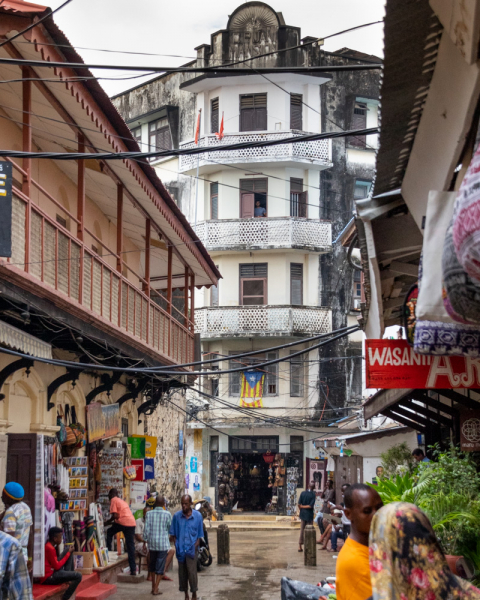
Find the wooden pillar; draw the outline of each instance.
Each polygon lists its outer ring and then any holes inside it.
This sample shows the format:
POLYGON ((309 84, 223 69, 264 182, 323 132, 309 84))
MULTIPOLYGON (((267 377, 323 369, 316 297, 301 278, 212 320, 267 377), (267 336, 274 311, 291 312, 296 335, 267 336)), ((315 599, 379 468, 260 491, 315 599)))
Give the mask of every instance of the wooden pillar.
POLYGON ((190 321, 192 333, 194 330, 194 298, 195 280, 195 276, 193 272, 191 273, 190 298, 190 321))
POLYGON ((168 247, 168 265, 167 270, 168 268, 167 275, 167 312, 172 315, 172 270, 173 252, 173 248, 170 244, 168 247))
POLYGON ((151 220, 146 218, 145 241, 145 273, 146 289, 144 290, 147 296, 150 297, 150 256, 151 234, 151 220))
MULTIPOLYGON (((77 226, 77 236, 79 240, 84 241, 85 215, 85 161, 81 159, 77 161, 77 217, 78 221, 77 226)), ((78 136, 78 153, 85 153, 85 140, 83 134, 79 133, 78 136)))
MULTIPOLYGON (((31 118, 32 109, 31 94, 30 68, 22 68, 22 107, 23 111, 22 124, 23 122, 22 133, 23 143, 22 148, 24 152, 32 152, 32 141, 31 118)), ((24 158, 22 167, 25 172, 22 181, 22 191, 28 198, 25 217, 25 271, 29 271, 30 258, 31 254, 30 248, 31 228, 31 200, 30 196, 31 190, 31 158, 24 158)), ((38 248, 39 254, 43 255, 42 249, 38 248)))
POLYGON ((227 524, 222 523, 218 526, 217 531, 217 565, 230 565, 230 545, 229 528, 227 524))
MULTIPOLYGON (((123 184, 117 184, 117 244, 116 251, 117 255, 116 266, 118 272, 120 276, 122 275, 123 259, 123 184)), ((122 294, 122 281, 120 277, 118 284, 118 288, 117 292, 118 296, 118 326, 122 327, 122 305, 123 301, 122 294)), ((128 303, 127 308, 126 326, 128 327, 128 303)), ((128 302, 128 291, 126 300, 128 302)))
MULTIPOLYGON (((83 303, 84 262, 84 246, 85 208, 85 161, 81 158, 77 163, 77 238, 83 243, 80 247, 79 278, 79 302, 83 303)), ((79 133, 78 136, 78 152, 83 153, 85 152, 85 140, 83 134, 79 133)))
POLYGON ((122 272, 123 252, 123 184, 117 184, 117 270, 120 274, 122 272))
MULTIPOLYGON (((172 315, 172 271, 173 251, 173 247, 170 245, 168 245, 167 282, 167 311, 170 316, 172 315)), ((168 355, 171 356, 172 354, 171 342, 172 340, 172 322, 171 317, 168 321, 168 355)))
POLYGON ((185 327, 190 330, 189 323, 188 313, 189 311, 189 271, 187 266, 185 267, 184 282, 184 305, 185 327))

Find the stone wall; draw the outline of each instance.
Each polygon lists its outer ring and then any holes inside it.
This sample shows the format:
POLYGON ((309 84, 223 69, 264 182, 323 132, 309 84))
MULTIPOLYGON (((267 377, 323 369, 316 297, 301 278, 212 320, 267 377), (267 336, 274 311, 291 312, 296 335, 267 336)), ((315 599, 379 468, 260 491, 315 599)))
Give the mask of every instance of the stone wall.
POLYGON ((181 496, 185 493, 185 456, 180 456, 179 449, 179 439, 180 431, 183 431, 183 453, 185 453, 186 427, 186 415, 181 409, 186 410, 186 401, 184 392, 178 391, 170 398, 171 402, 166 401, 163 405, 159 404, 152 415, 146 417, 145 434, 157 437, 157 450, 155 460, 155 483, 156 491, 164 495, 168 501, 170 509, 179 509, 181 496))

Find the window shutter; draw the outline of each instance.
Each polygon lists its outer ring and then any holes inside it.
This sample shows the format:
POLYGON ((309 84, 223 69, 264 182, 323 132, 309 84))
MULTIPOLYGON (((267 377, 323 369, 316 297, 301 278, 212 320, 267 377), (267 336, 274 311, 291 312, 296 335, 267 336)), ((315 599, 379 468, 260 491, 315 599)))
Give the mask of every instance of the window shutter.
POLYGON ((214 219, 218 219, 218 184, 218 182, 211 183, 211 218, 214 219))
POLYGON ((250 263, 248 264, 240 264, 240 278, 267 277, 268 271, 268 263, 250 263))
POLYGON ((241 197, 240 218, 254 218, 254 203, 255 205, 254 198, 255 198, 254 194, 242 194, 241 197))
POLYGON ((253 179, 244 179, 240 180, 240 191, 243 193, 254 192, 255 190, 255 180, 253 179))
POLYGON ((290 129, 299 130, 303 130, 303 121, 302 117, 303 105, 303 96, 300 94, 290 94, 290 129))
POLYGON ((291 263, 290 266, 291 290, 291 305, 303 305, 303 264, 295 263, 291 263))
POLYGON ((255 94, 240 96, 240 131, 250 131, 267 130, 267 93, 263 94, 255 94))
POLYGON ((298 194, 298 217, 302 218, 306 218, 307 216, 308 193, 309 192, 305 191, 298 194))
MULTIPOLYGON (((355 102, 352 121, 352 130, 362 129, 366 128, 367 104, 359 102, 355 102)), ((359 135, 361 136, 351 136, 349 139, 351 145, 358 147, 365 148, 366 144, 366 136, 359 135)))
POLYGON ((211 100, 211 133, 218 133, 219 129, 219 99, 218 97, 211 100))

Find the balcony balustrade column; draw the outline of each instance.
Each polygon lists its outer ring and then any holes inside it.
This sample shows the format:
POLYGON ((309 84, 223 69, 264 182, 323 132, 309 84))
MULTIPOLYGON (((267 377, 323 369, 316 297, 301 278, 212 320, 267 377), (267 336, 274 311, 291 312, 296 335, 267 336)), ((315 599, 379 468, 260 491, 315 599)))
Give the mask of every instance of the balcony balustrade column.
MULTIPOLYGON (((32 152, 32 142, 31 115, 32 111, 31 92, 30 68, 22 68, 22 121, 23 125, 22 130, 23 145, 22 146, 24 152, 32 152)), ((23 158, 23 169, 25 173, 22 180, 22 191, 28 198, 25 217, 25 271, 29 272, 30 256, 31 209, 31 201, 30 197, 31 189, 31 158, 23 158)), ((43 247, 40 255, 43 257, 43 247)))
MULTIPOLYGON (((82 243, 80 247, 79 274, 79 302, 83 303, 84 262, 84 247, 85 209, 85 161, 81 159, 77 161, 77 237, 82 243)), ((85 139, 82 133, 78 133, 78 153, 85 153, 85 139)))

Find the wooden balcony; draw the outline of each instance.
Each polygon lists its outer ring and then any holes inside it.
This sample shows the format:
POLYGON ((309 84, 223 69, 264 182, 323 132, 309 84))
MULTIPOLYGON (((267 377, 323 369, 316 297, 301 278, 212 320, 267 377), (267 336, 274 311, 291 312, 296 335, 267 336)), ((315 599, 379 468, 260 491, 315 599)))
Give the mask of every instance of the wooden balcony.
MULTIPOLYGON (((0 262, 0 271, 4 277, 42 297, 49 299, 69 312, 93 324, 99 329, 113 334, 162 362, 181 363, 193 360, 194 326, 188 309, 183 313, 176 309, 172 302, 167 302, 165 311, 155 300, 161 297, 142 277, 131 270, 129 278, 107 262, 107 258, 125 265, 117 254, 105 247, 102 251, 103 257, 93 251, 66 228, 53 219, 14 186, 13 190, 12 223, 12 257, 0 262)), ((78 223, 78 219, 69 212, 35 181, 31 179, 31 184, 45 197, 63 211, 73 222, 78 223)), ((99 245, 104 245, 93 233, 85 230, 99 245)), ((25 172, 14 163, 14 169, 24 176, 25 172)), ((185 297, 187 308, 189 303, 186 292, 185 297)))

